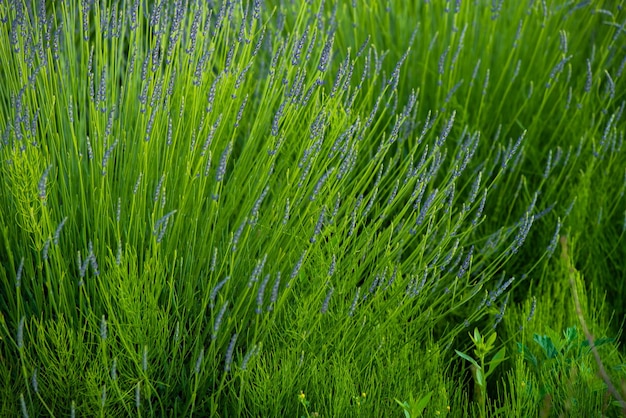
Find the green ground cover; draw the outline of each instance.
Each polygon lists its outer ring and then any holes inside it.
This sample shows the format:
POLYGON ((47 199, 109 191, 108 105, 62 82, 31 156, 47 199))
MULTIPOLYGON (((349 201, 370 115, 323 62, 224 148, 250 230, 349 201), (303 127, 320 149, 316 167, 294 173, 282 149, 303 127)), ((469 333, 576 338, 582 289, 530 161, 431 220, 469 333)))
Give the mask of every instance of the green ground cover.
POLYGON ((620 416, 626 414, 626 361, 622 333, 626 295, 626 114, 626 14, 624 1, 186 0, 131 1, 93 0, 60 1, 0 0, 0 416, 287 416, 291 417, 492 416, 620 416))

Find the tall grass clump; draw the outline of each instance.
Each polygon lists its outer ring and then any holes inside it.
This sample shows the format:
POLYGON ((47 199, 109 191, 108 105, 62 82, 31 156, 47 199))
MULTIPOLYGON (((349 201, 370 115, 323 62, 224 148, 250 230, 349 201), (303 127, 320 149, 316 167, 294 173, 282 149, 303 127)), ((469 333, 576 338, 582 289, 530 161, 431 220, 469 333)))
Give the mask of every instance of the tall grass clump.
POLYGON ((506 416, 618 414, 626 410, 623 399, 626 364, 619 342, 626 294, 626 199, 625 108, 626 18, 623 1, 462 2, 350 1, 214 1, 0 0, 0 387, 0 416, 382 416, 401 415, 506 416))

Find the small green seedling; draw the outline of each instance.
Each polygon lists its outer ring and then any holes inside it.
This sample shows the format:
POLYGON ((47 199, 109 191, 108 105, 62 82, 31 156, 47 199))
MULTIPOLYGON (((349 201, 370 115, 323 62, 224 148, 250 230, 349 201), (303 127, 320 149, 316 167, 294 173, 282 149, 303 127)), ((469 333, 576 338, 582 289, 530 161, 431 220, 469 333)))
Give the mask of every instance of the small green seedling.
POLYGON ((487 379, 494 371, 497 366, 505 360, 505 347, 503 347, 492 356, 490 361, 486 362, 487 355, 494 350, 497 333, 495 332, 486 338, 480 334, 479 330, 475 327, 474 334, 470 334, 470 337, 475 346, 474 353, 476 360, 467 354, 456 350, 457 355, 471 363, 475 386, 475 399, 479 404, 481 418, 486 415, 487 379))
MULTIPOLYGON (((534 334, 533 340, 541 349, 539 355, 535 355, 529 347, 521 343, 517 342, 518 350, 527 362, 532 365, 533 370, 540 375, 543 371, 557 377, 561 372, 574 368, 588 375, 592 375, 593 371, 586 363, 587 358, 591 353, 591 348, 589 342, 584 336, 580 335, 576 327, 569 327, 563 333, 563 338, 552 338, 548 335, 544 335, 534 334)), ((594 341, 594 346, 598 347, 616 342, 614 338, 599 338, 594 341)), ((545 383, 541 389, 542 397, 551 391, 549 384, 545 383)))
POLYGON ((396 399, 395 400, 403 409, 406 418, 410 418, 421 417, 424 410, 432 397, 433 391, 431 391, 419 399, 414 399, 412 394, 409 395, 409 402, 405 401, 403 402, 396 399))

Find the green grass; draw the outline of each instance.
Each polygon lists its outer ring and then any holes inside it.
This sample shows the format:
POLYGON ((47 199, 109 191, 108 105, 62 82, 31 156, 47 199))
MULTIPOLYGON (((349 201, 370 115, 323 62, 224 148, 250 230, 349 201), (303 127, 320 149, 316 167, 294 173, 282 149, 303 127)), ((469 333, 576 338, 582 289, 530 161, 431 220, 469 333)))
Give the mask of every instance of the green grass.
POLYGON ((622 333, 626 272, 626 154, 624 148, 626 93, 626 14, 623 1, 572 2, 404 1, 46 1, 1 0, 0 11, 0 415, 5 416, 486 416, 618 416, 626 413, 626 364, 622 333))

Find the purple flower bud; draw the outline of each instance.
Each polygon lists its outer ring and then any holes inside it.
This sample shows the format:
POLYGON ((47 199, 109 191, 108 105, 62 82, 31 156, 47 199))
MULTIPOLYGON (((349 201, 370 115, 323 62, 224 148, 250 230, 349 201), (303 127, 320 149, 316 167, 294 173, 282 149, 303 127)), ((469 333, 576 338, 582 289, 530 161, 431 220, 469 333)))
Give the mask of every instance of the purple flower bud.
POLYGON ((87 0, 82 0, 81 5, 82 13, 83 33, 83 37, 85 41, 89 41, 89 22, 90 2, 87 0))
POLYGON ((108 329, 105 315, 102 315, 101 319, 100 328, 100 332, 101 338, 102 340, 106 340, 108 335, 107 329, 108 329))
POLYGON ((138 381, 135 387, 135 403, 136 409, 139 409, 141 405, 141 381, 138 381))
POLYGON ((327 179, 332 173, 334 171, 335 167, 331 167, 330 169, 326 171, 318 181, 316 185, 310 198, 311 202, 315 200, 320 190, 323 186, 327 179))
POLYGON ((426 217, 426 215, 431 206, 434 201, 435 198, 438 193, 438 189, 434 189, 431 193, 422 207, 416 220, 416 226, 420 226, 422 224, 426 217))
POLYGON ((443 128, 440 135, 437 139, 436 143, 436 147, 441 147, 447 138, 452 128, 455 119, 456 111, 453 111, 450 118, 446 123, 443 128))
MULTIPOLYGON (((465 24, 461 33, 456 51, 452 57, 450 65, 450 69, 453 69, 456 62, 459 56, 460 52, 464 46, 464 40, 467 29, 467 24, 465 24)), ((460 0, 457 0, 458 3, 460 3, 460 0)))
POLYGON ((333 293, 334 293, 334 289, 332 286, 328 291, 321 308, 320 311, 321 314, 326 314, 328 310, 330 299, 333 293))
POLYGON ((565 65, 573 56, 572 55, 568 56, 567 56, 562 59, 555 65, 551 71, 549 76, 549 80, 546 84, 546 88, 550 88, 551 84, 551 82, 555 79, 557 75, 561 73, 565 65))
POLYGON ((556 247, 559 237, 561 226, 561 221, 560 217, 558 218, 557 219, 557 225, 554 233, 550 243, 547 249, 549 256, 552 256, 556 248, 556 247))
POLYGON ((141 171, 136 182, 133 189, 133 194, 136 194, 138 190, 139 186, 140 185, 143 174, 141 171))
POLYGON ((305 62, 309 62, 312 54, 315 48, 318 44, 317 43, 317 38, 318 32, 319 31, 314 28, 313 32, 305 57, 305 62))
POLYGON ((292 65, 295 66, 299 65, 301 56, 301 53, 308 36, 309 26, 307 25, 303 34, 296 42, 293 49, 291 61, 292 65))
POLYGON ((294 267, 290 276, 290 279, 294 279, 298 274, 300 270, 307 253, 307 252, 306 248, 302 253, 299 259, 294 267))
POLYGON ((31 379, 33 389, 36 394, 40 393, 39 392, 38 382, 37 377, 37 368, 34 369, 31 379))
POLYGON ((349 312, 349 316, 352 317, 354 313, 358 302, 360 297, 360 292, 361 288, 359 287, 358 287, 354 298, 351 305, 349 312))
POLYGON ((329 267, 328 273, 328 277, 332 277, 335 271, 336 265, 336 255, 334 254, 333 253, 331 263, 329 267))
POLYGON ((71 95, 68 104, 68 117, 71 124, 75 123, 74 122, 73 105, 73 99, 71 95))
POLYGON ((480 187, 482 176, 482 171, 483 170, 479 171, 477 176, 472 184, 472 186, 467 204, 469 206, 471 206, 475 200, 477 196, 480 187))
POLYGON ((198 28, 199 30, 200 21, 202 17, 202 8, 198 7, 194 15, 189 36, 189 46, 186 50, 187 54, 193 55, 196 47, 198 28))
POLYGON ((112 145, 105 151, 102 161, 102 175, 106 175, 106 168, 108 161, 109 160, 114 149, 117 145, 118 144, 118 140, 116 137, 116 139, 112 145))
POLYGON ((161 19, 161 13, 162 1, 155 1, 154 4, 152 11, 150 15, 150 26, 154 27, 158 25, 161 19))
POLYGON ((505 169, 510 161, 517 151, 521 143, 525 137, 527 132, 528 131, 524 130, 515 143, 512 148, 508 147, 503 158, 502 167, 502 169, 505 169))
POLYGON ((495 20, 499 17, 502 5, 504 1, 505 0, 493 0, 492 2, 491 11, 492 15, 490 19, 495 20))
POLYGON ((246 370, 248 364, 253 355, 255 355, 258 350, 258 346, 255 344, 246 354, 242 362, 241 367, 242 370, 246 370))
POLYGON ((354 232, 356 224, 356 217, 358 210, 360 207, 362 203, 363 199, 363 195, 361 193, 357 199, 355 206, 351 214, 351 223, 348 235, 351 236, 354 232))
POLYGON ((148 365, 148 346, 146 345, 143 346, 142 365, 142 369, 145 373, 147 371, 148 365))
POLYGON ((486 72, 485 79, 483 85, 482 95, 484 98, 487 94, 487 89, 489 85, 490 77, 490 69, 488 68, 486 72))
POLYGON ((116 381, 118 376, 117 373, 117 358, 114 358, 112 361, 110 376, 113 381, 116 381))
POLYGON ((331 218, 332 222, 335 222, 337 216, 341 201, 341 197, 339 193, 338 193, 336 198, 332 214, 331 213, 331 218))
POLYGON ((334 33, 327 38, 325 43, 321 54, 320 61, 317 68, 321 72, 325 72, 328 66, 334 41, 334 33))
POLYGON ((500 309, 499 313, 495 315, 495 320, 494 322, 493 329, 495 329, 499 323, 500 323, 504 316, 509 297, 509 293, 507 295, 500 308, 500 309))
POLYGON ((210 271, 213 272, 215 271, 217 259, 217 247, 214 247, 212 258, 211 260, 210 271))
POLYGON ((43 260, 47 260, 48 258, 48 253, 51 241, 49 237, 44 244, 44 246, 42 252, 42 256, 43 260))
POLYGON ((122 250, 122 246, 121 239, 118 239, 117 251, 116 256, 116 265, 118 265, 118 267, 121 263, 122 250))
POLYGON ((270 274, 268 272, 264 278, 260 285, 257 295, 257 305, 256 312, 257 314, 261 314, 263 312, 263 308, 264 296, 265 289, 270 278, 270 274))
POLYGON ((325 214, 326 208, 327 207, 323 206, 319 217, 315 227, 313 235, 310 239, 310 243, 315 243, 317 235, 321 232, 324 221, 325 214))
POLYGON ((30 131, 30 135, 34 138, 38 137, 37 136, 37 131, 38 121, 40 110, 41 109, 37 109, 37 110, 32 118, 31 122, 30 131))
POLYGON ((157 235, 158 234, 157 242, 160 242, 163 236, 168 224, 169 220, 169 218, 177 212, 177 210, 173 210, 168 213, 157 220, 155 223, 153 231, 153 235, 157 235))
POLYGON ((88 260, 84 263, 82 262, 80 250, 77 253, 77 263, 79 270, 80 278, 82 279, 85 275, 86 271, 86 267, 88 266, 87 262, 88 260))
POLYGON ((17 332, 17 344, 18 350, 20 350, 24 347, 23 334, 24 328, 25 318, 26 317, 22 316, 19 322, 17 332))
POLYGON ((23 393, 20 393, 20 402, 22 414, 23 418, 29 418, 28 410, 26 404, 25 399, 23 393))
POLYGON ((472 221, 472 226, 476 226, 482 215, 486 201, 487 195, 487 190, 484 190, 482 198, 477 211, 476 212, 473 220, 472 221))
POLYGON ((246 94, 246 95, 240 106, 239 110, 237 114, 236 120, 234 126, 236 128, 238 127, 242 117, 244 109, 248 101, 248 94, 246 94))
POLYGON ((285 101, 280 104, 280 105, 274 116, 272 123, 271 132, 272 136, 278 136, 279 130, 280 119, 282 118, 286 103, 285 101))
POLYGON ((344 80, 344 85, 350 81, 350 77, 346 77, 346 73, 349 72, 351 76, 352 68, 350 65, 350 50, 348 53, 344 61, 340 65, 339 69, 336 75, 334 83, 330 93, 330 98, 335 97, 336 94, 341 85, 341 81, 344 80))
POLYGON ((106 77, 107 73, 107 69, 105 65, 102 70, 100 83, 96 100, 96 106, 100 105, 101 107, 101 111, 102 111, 107 108, 105 106, 106 96, 106 84, 107 80, 106 77))
POLYGON ((24 261, 24 257, 22 257, 19 265, 18 268, 16 276, 16 288, 19 288, 21 285, 21 278, 23 273, 24 261))
POLYGON ((517 62, 516 66, 513 73, 511 80, 515 79, 518 76, 522 61, 520 58, 517 62))
POLYGON ((380 275, 378 274, 377 273, 369 289, 369 293, 371 294, 375 293, 378 288, 380 284, 380 275))
POLYGON ((195 372, 197 376, 199 374, 201 370, 201 366, 203 361, 204 355, 204 347, 202 347, 200 352, 197 358, 195 365, 195 372))
POLYGON ((262 45, 264 39, 265 33, 266 28, 263 26, 260 34, 257 38, 254 49, 252 55, 252 57, 255 57, 260 49, 262 45))
POLYGON ((46 198, 46 186, 47 180, 50 170, 52 167, 52 165, 48 165, 41 177, 38 183, 38 192, 39 190, 38 196, 41 200, 45 200, 46 198))
POLYGON ((445 98, 444 103, 445 104, 449 103, 452 97, 460 86, 462 85, 464 80, 462 79, 454 85, 449 91, 445 98))
POLYGON ((515 254, 523 244, 529 232, 534 221, 534 216, 530 214, 530 210, 527 211, 524 219, 521 223, 519 227, 518 232, 513 243, 513 246, 509 253, 515 254))
POLYGON ((166 174, 163 174, 160 179, 156 186, 153 198, 154 203, 157 203, 160 195, 162 186, 164 181, 165 175, 166 174))
POLYGON ((438 72, 440 76, 444 74, 445 70, 445 63, 450 47, 447 47, 441 55, 439 59, 438 72))
POLYGON ((289 219, 290 215, 290 202, 289 198, 286 199, 285 210, 284 215, 282 223, 284 225, 286 225, 289 219))
POLYGON ((214 137, 215 133, 221 122, 222 118, 221 112, 217 119, 211 127, 200 154, 203 157, 206 153, 211 144, 214 137))
POLYGON ((266 185, 258 199, 256 200, 252 210, 251 213, 250 219, 249 221, 251 225, 255 224, 257 219, 258 219, 260 207, 267 194, 269 190, 269 186, 267 185, 266 185))
POLYGON ((368 215, 377 197, 378 192, 379 188, 375 186, 371 197, 363 211, 361 215, 363 219, 367 218, 368 215))
POLYGON ((493 292, 491 294, 486 304, 488 307, 491 306, 500 295, 504 293, 513 282, 515 279, 515 277, 511 277, 511 278, 501 285, 493 292))
POLYGON ((91 241, 90 240, 88 248, 89 250, 88 258, 84 261, 86 265, 88 261, 90 266, 91 266, 95 276, 99 276, 99 271, 97 262, 96 257, 93 251, 93 245, 91 241))
POLYGON ((472 245, 469 250, 463 263, 457 274, 457 278, 461 278, 465 275, 469 268, 474 250, 474 245, 472 245))
POLYGON ((408 56, 409 50, 407 50, 401 57, 399 61, 397 63, 391 75, 389 81, 386 83, 388 87, 389 85, 391 91, 396 91, 398 86, 399 81, 400 71, 402 65, 408 56))
POLYGON ((248 219, 246 218, 245 217, 243 221, 237 230, 235 232, 233 236, 232 245, 232 251, 235 252, 237 248, 238 242, 243 232, 243 230, 247 223, 248 219))
POLYGON ((615 76, 616 79, 620 79, 626 66, 626 55, 625 55, 620 64, 615 76))
POLYGON ((237 333, 234 333, 231 339, 227 349, 225 357, 225 361, 224 372, 227 373, 230 371, 232 360, 234 350, 238 335, 237 333))
POLYGON ((278 294, 280 286, 281 276, 280 270, 277 274, 272 290, 272 292, 270 300, 270 305, 268 306, 267 311, 272 311, 273 307, 276 302, 278 298, 278 294))
POLYGON ((531 309, 528 317, 527 318, 527 322, 530 322, 534 316, 537 301, 535 296, 533 296, 531 307, 531 309))
POLYGON ((221 325, 222 320, 228 306, 229 302, 227 299, 222 306, 216 317, 214 324, 212 336, 212 340, 216 340, 218 332, 221 325))
POLYGON ((222 281, 218 282, 212 290, 210 294, 210 308, 212 309, 214 308, 215 300, 217 296, 218 293, 230 278, 230 276, 226 276, 222 281))
POLYGON ((162 78, 159 78, 156 83, 152 94, 150 105, 151 108, 154 108, 158 106, 161 99, 162 92, 163 80, 162 78))
POLYGON ((91 161, 93 158, 93 151, 91 143, 89 136, 86 136, 86 142, 88 154, 88 159, 91 161))
POLYGON ((232 146, 232 142, 229 142, 229 143, 226 147, 222 153, 219 164, 216 174, 216 181, 218 182, 222 182, 224 178, 226 171, 226 166, 228 159, 229 158, 232 146))

